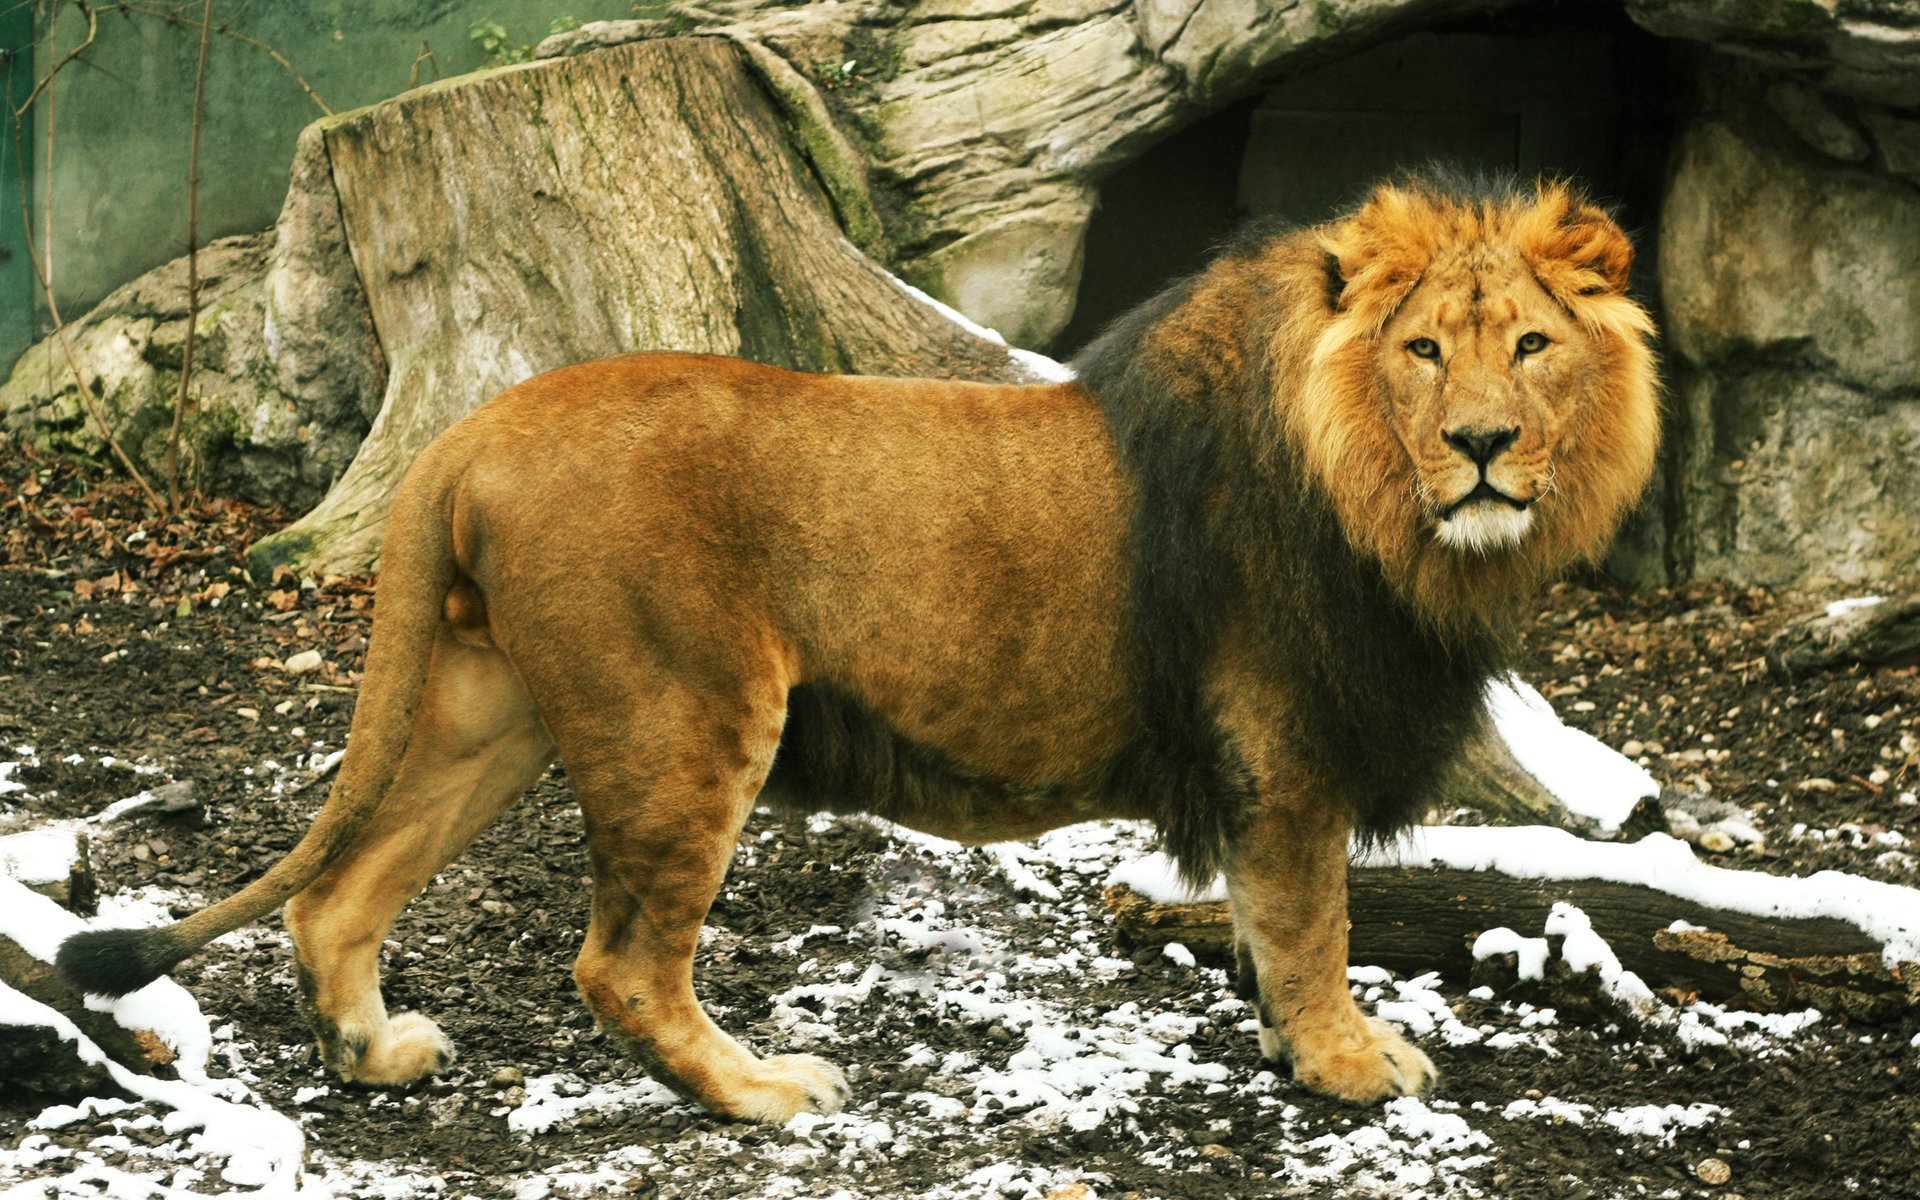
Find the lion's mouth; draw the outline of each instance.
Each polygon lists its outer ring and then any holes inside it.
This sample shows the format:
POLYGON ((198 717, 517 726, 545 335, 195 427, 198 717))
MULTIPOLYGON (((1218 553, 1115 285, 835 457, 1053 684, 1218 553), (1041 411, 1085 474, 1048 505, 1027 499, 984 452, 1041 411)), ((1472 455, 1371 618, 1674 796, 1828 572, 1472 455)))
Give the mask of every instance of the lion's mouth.
POLYGON ((1483 478, 1472 491, 1457 501, 1443 509, 1440 515, 1442 521, 1450 519, 1457 513, 1471 505, 1484 502, 1502 503, 1517 511, 1525 511, 1532 502, 1514 497, 1500 490, 1483 478))

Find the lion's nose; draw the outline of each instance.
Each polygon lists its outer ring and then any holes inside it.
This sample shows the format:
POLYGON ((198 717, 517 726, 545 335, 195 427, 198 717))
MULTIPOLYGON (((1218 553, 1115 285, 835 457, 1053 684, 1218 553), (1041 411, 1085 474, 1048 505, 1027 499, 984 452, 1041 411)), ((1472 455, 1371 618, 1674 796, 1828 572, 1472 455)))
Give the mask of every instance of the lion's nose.
POLYGON ((1444 441, 1459 450, 1478 466, 1484 467, 1516 440, 1520 431, 1516 426, 1490 430, 1465 427, 1443 432, 1444 441))

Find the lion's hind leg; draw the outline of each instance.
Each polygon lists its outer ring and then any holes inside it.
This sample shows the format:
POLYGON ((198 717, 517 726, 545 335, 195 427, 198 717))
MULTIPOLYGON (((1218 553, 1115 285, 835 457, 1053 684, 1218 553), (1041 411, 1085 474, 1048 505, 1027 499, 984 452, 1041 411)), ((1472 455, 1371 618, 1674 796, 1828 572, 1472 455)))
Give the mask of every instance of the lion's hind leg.
POLYGON ((574 974, 584 1002, 603 1030, 624 1042, 656 1078, 719 1114, 780 1124, 799 1112, 837 1112, 849 1095, 843 1074, 831 1064, 807 1054, 759 1058, 716 1026, 703 1011, 693 989, 693 962, 702 926, 731 861, 739 833, 772 763, 784 712, 785 688, 768 681, 726 698, 667 685, 667 692, 618 709, 623 720, 554 727, 586 821, 594 884, 591 918, 574 974))
POLYGON ((294 942, 303 996, 325 1063, 345 1080, 379 1086, 402 1086, 444 1069, 452 1059, 451 1045, 432 1020, 419 1013, 388 1014, 380 991, 378 955, 388 930, 403 907, 485 827, 516 800, 552 759, 553 747, 523 686, 499 650, 462 643, 445 630, 433 649, 427 681, 405 757, 384 800, 333 865, 288 905, 286 921, 294 942))
POLYGON ((1310 1089, 1352 1102, 1369 1103, 1425 1091, 1437 1074, 1429 1058, 1388 1024, 1361 1012, 1347 984, 1347 820, 1332 807, 1293 809, 1272 803, 1253 817, 1227 869, 1236 932, 1240 993, 1258 1007, 1262 1057, 1291 1063, 1296 1080, 1310 1089))

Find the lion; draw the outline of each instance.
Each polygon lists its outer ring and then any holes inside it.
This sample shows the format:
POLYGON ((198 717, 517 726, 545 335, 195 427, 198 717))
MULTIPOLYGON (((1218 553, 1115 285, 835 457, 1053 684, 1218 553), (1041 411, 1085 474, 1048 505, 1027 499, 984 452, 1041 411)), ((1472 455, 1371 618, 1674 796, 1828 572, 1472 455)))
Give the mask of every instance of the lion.
POLYGON ((1418 819, 1425 789, 1483 718, 1483 683, 1507 661, 1520 608, 1547 577, 1601 552, 1651 476, 1660 421, 1650 317, 1627 293, 1632 244, 1610 217, 1564 181, 1460 188, 1417 177, 1379 185, 1355 210, 1319 227, 1257 232, 1109 329, 1075 361, 1076 382, 1028 386, 810 375, 720 357, 648 352, 568 367, 520 383, 449 429, 417 460, 398 491, 384 545, 374 631, 347 753, 325 806, 295 850, 235 895, 164 929, 86 931, 63 944, 57 965, 82 990, 118 995, 146 984, 213 938, 286 904, 302 995, 325 1063, 345 1081, 400 1087, 447 1068, 453 1049, 428 1016, 386 1011, 377 954, 400 909, 558 758, 582 809, 592 868, 591 918, 573 973, 586 1008, 660 1080, 719 1115, 768 1122, 840 1108, 850 1096, 841 1071, 813 1055, 756 1056, 708 1019, 693 987, 698 936, 749 815, 760 802, 873 813, 916 830, 981 844, 1108 816, 1151 821, 1188 880, 1227 880, 1242 991, 1257 1009, 1260 1050, 1306 1088, 1360 1104, 1423 1091, 1436 1076, 1429 1057, 1356 1004, 1347 984, 1346 877, 1350 840, 1388 838, 1418 819))

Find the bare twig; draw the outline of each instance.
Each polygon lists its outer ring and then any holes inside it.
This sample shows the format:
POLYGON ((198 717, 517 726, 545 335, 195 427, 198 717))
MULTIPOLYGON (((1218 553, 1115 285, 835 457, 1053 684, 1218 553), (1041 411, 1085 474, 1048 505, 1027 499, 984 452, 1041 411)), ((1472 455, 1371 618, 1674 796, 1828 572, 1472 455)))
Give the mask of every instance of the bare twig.
MULTIPOLYGON (((86 16, 88 23, 88 31, 84 40, 64 56, 59 58, 43 77, 37 81, 25 99, 12 113, 16 123, 23 118, 43 90, 49 87, 56 76, 63 68, 92 46, 97 36, 98 20, 95 10, 84 0, 70 0, 86 16)), ((49 17, 49 29, 54 21, 49 17)))
MULTIPOLYGON (((284 55, 272 45, 233 29, 229 23, 213 27, 213 32, 255 48, 266 54, 282 67, 324 115, 333 115, 333 110, 284 55)), ((140 4, 123 2, 107 6, 109 10, 126 12, 144 16, 178 26, 191 27, 193 23, 175 13, 148 7, 140 4)))
MULTIPOLYGON (((48 193, 42 212, 48 249, 43 261, 33 238, 31 200, 24 171, 20 173, 20 198, 22 214, 22 230, 28 258, 46 302, 56 338, 74 378, 83 405, 99 429, 113 455, 144 492, 156 511, 165 511, 164 502, 119 443, 99 401, 81 371, 52 287, 51 230, 53 211, 51 175, 48 171, 48 193)), ((78 51, 56 60, 54 68, 36 85, 33 96, 48 88, 47 161, 51 163, 54 144, 57 88, 50 87, 57 72, 73 60, 78 51)), ((28 107, 12 110, 16 155, 24 162, 24 117, 28 107)), ((89 18, 89 33, 80 50, 91 44, 97 30, 97 19, 92 8, 80 0, 74 0, 89 18)))
POLYGON ((187 323, 180 380, 176 394, 171 424, 166 441, 166 460, 169 512, 178 512, 180 507, 179 442, 184 413, 189 403, 191 376, 196 337, 199 282, 197 263, 198 168, 203 117, 204 88, 212 28, 213 0, 205 0, 196 77, 189 156, 188 247, 188 292, 187 323))
POLYGON ((419 86, 422 62, 432 65, 435 80, 441 79, 441 72, 434 52, 426 39, 422 39, 420 51, 411 65, 409 80, 409 87, 419 86))

